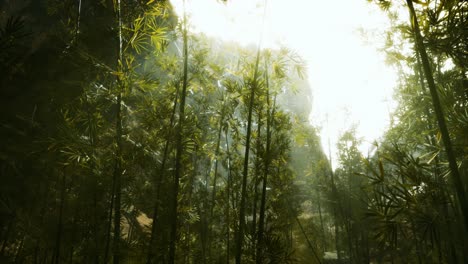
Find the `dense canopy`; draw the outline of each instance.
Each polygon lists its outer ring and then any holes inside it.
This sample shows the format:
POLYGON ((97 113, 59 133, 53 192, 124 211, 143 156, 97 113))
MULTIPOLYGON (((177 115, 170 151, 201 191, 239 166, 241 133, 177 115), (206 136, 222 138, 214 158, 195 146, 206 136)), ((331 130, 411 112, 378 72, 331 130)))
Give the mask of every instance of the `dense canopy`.
MULTIPOLYGON (((246 46, 221 40, 192 31, 188 15, 176 13, 170 0, 26 0, 0 2, 0 263, 258 263, 468 263, 468 46, 468 2, 452 0, 374 0, 368 4, 382 7, 391 22, 385 34, 386 44, 380 49, 399 76, 393 96, 398 105, 390 117, 392 123, 366 154, 359 151, 362 140, 356 132, 357 124, 342 132, 337 144, 337 164, 332 164, 331 147, 320 144, 327 136, 320 127, 311 125, 310 118, 312 109, 314 84, 307 81, 306 61, 290 47, 266 48, 261 44, 246 46)), ((337 64, 336 79, 345 70, 337 64)))

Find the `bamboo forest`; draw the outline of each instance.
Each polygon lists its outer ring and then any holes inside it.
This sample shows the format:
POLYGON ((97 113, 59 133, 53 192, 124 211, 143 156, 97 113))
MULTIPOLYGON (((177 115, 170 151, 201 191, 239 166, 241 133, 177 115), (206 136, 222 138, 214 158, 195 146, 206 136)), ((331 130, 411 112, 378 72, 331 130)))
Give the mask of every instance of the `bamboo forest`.
POLYGON ((286 263, 322 264, 367 263, 468 263, 468 34, 468 1, 464 0, 28 0, 2 0, 0 10, 0 263, 68 264, 77 263, 149 264, 286 263))

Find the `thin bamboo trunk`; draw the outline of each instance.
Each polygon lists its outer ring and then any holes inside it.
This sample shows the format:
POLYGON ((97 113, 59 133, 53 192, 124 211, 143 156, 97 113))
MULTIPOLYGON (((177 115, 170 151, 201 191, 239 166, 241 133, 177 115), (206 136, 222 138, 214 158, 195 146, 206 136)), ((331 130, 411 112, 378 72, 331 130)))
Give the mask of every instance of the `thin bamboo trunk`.
POLYGON ((227 229, 226 248, 226 264, 230 264, 230 203, 232 182, 231 165, 230 160, 231 162, 230 154, 228 137, 227 128, 225 132, 226 144, 226 149, 228 161, 228 171, 227 192, 226 213, 226 225, 227 229))
MULTIPOLYGON (((189 178, 188 189, 189 187, 187 198, 186 200, 188 204, 182 205, 188 208, 192 208, 193 183, 194 183, 196 175, 198 171, 197 166, 198 163, 196 162, 197 158, 196 153, 194 158, 193 156, 193 160, 194 168, 189 178)), ((190 259, 191 255, 191 239, 190 223, 186 221, 185 226, 185 237, 184 262, 182 263, 191 263, 190 259)), ((203 263, 206 264, 206 252, 203 252, 203 263)))
MULTIPOLYGON (((114 171, 115 194, 114 209, 114 228, 113 251, 113 264, 120 264, 120 258, 121 220, 121 189, 122 167, 122 136, 123 132, 122 125, 122 107, 123 85, 119 76, 117 84, 118 86, 117 105, 116 116, 116 144, 117 142, 116 157, 114 171)), ((117 0, 117 18, 119 33, 119 45, 118 49, 119 55, 117 66, 119 72, 123 72, 123 50, 122 27, 121 4, 121 0, 117 0)))
POLYGON ((250 98, 248 108, 248 113, 246 141, 245 152, 244 157, 243 172, 241 189, 240 206, 239 213, 238 230, 236 240, 236 264, 241 264, 242 256, 242 251, 244 239, 245 213, 246 208, 245 204, 246 196, 247 183, 250 148, 251 135, 252 119, 253 108, 255 100, 255 92, 257 88, 257 83, 258 71, 260 56, 260 48, 259 46, 257 53, 255 68, 251 88, 250 98))
MULTIPOLYGON (((352 239, 353 234, 351 234, 352 229, 351 222, 351 214, 347 215, 346 216, 344 210, 340 198, 340 200, 339 204, 342 217, 347 236, 348 248, 348 253, 351 264, 355 262, 355 258, 354 253, 352 239)), ((348 192, 351 193, 351 184, 350 180, 352 173, 352 167, 348 167, 347 173, 348 183, 348 192)), ((347 199, 346 204, 348 208, 352 208, 351 205, 351 199, 347 199)))
POLYGON ((214 214, 214 210, 216 203, 217 182, 218 174, 218 166, 220 146, 221 139, 222 133, 222 127, 224 119, 224 111, 225 113, 224 104, 224 95, 222 95, 223 99, 223 102, 221 111, 221 115, 219 121, 218 133, 215 152, 215 165, 213 181, 213 187, 210 208, 210 221, 208 231, 208 235, 207 244, 211 246, 208 247, 208 255, 211 260, 212 258, 212 250, 211 244, 213 237, 213 226, 214 214))
MULTIPOLYGON (((252 237, 254 238, 252 241, 253 245, 252 245, 254 249, 256 249, 257 241, 256 242, 257 234, 257 219, 258 189, 259 183, 261 179, 259 176, 260 172, 261 152, 261 140, 262 114, 261 116, 262 111, 263 110, 259 109, 258 117, 257 138, 256 151, 257 153, 255 162, 255 166, 254 179, 253 178, 254 184, 254 195, 252 215, 253 216, 252 225, 252 237)), ((256 254, 257 252, 253 253, 256 254)))
MULTIPOLYGON (((318 207, 319 217, 321 229, 322 237, 324 240, 324 242, 326 242, 326 238, 324 225, 322 212, 321 205, 321 198, 320 191, 317 192, 318 196, 317 198, 318 200, 318 207)), ((328 245, 328 243, 326 243, 326 248, 328 245)))
MULTIPOLYGON (((96 133, 94 125, 94 119, 91 112, 90 105, 88 101, 88 96, 86 92, 84 94, 88 123, 89 124, 88 131, 89 143, 92 149, 91 154, 92 158, 90 160, 90 175, 93 179, 93 195, 92 199, 93 209, 93 219, 92 224, 93 242, 92 257, 95 264, 99 264, 99 252, 98 248, 99 246, 98 209, 97 207, 98 185, 97 175, 94 175, 93 173, 96 167, 96 163, 94 159, 96 156, 96 133)), ((81 6, 81 0, 80 3, 81 6)))
MULTIPOLYGON (((416 64, 415 74, 419 77, 419 82, 422 89, 425 94, 427 90, 427 89, 424 82, 424 74, 423 72, 421 60, 419 52, 416 46, 415 45, 417 63, 416 64)), ((417 252, 418 262, 421 263, 423 258, 421 255, 422 251, 421 247, 420 242, 417 236, 416 231, 415 225, 413 220, 412 218, 410 222, 411 224, 411 229, 415 236, 416 248, 417 252)), ((434 141, 435 137, 435 135, 430 135, 428 142, 430 145, 434 146, 436 145, 434 141)), ((431 120, 431 117, 430 112, 428 107, 425 107, 425 112, 427 119, 427 120, 431 120)), ((432 122, 428 122, 427 127, 429 131, 433 130, 432 122)), ((438 166, 439 162, 437 157, 435 166, 438 166)), ((402 179, 402 184, 406 184, 403 176, 402 179)), ((448 219, 448 213, 444 216, 448 219)), ((436 178, 438 173, 436 171, 436 178)))
POLYGON ((417 49, 421 57, 422 64, 425 75, 433 103, 434 109, 438 123, 439 128, 445 148, 449 164, 453 184, 464 219, 465 228, 468 229, 468 203, 460 174, 458 168, 450 137, 445 120, 445 118, 433 76, 430 64, 419 27, 418 21, 412 0, 406 0, 412 21, 416 44, 417 49))
POLYGON ((264 161, 264 172, 262 180, 262 188, 260 209, 259 222, 259 227, 257 240, 256 257, 256 263, 258 264, 262 263, 263 258, 264 240, 265 213, 266 207, 266 195, 270 162, 271 158, 270 156, 271 140, 271 126, 274 119, 275 112, 276 96, 275 98, 272 110, 270 110, 269 78, 267 68, 266 66, 265 75, 265 79, 267 94, 266 92, 267 106, 266 134, 266 147, 264 161))
MULTIPOLYGON (((115 191, 114 196, 114 223, 113 228, 114 226, 113 249, 113 264, 119 264, 120 260, 120 240, 121 232, 120 228, 121 224, 121 172, 122 174, 121 166, 121 162, 120 160, 121 156, 119 151, 117 154, 119 160, 116 163, 114 170, 115 191)), ((118 118, 121 116, 118 114, 118 118)), ((117 133, 120 134, 122 133, 117 133)), ((120 145, 122 144, 117 144, 120 145)))
POLYGON ((115 180, 113 179, 112 183, 109 210, 107 222, 107 226, 106 239, 104 257, 104 263, 108 263, 109 254, 111 237, 112 221, 113 212, 114 208, 115 188, 115 180))
MULTIPOLYGON (((179 122, 177 131, 176 148, 176 157, 175 166, 173 191, 172 204, 172 219, 170 235, 169 256, 168 263, 171 264, 175 263, 176 247, 177 234, 178 216, 178 202, 179 184, 182 166, 183 138, 183 132, 185 117, 185 108, 186 92, 188 84, 188 48, 187 25, 187 18, 184 9, 183 26, 183 81, 182 90, 180 98, 179 111, 179 122)), ((185 0, 184 3, 185 6, 185 0)))
MULTIPOLYGON (((165 143, 162 161, 161 166, 159 172, 159 176, 157 181, 155 202, 153 208, 153 214, 152 219, 153 219, 151 231, 150 240, 148 246, 148 252, 147 259, 146 263, 149 264, 153 263, 153 260, 155 256, 154 248, 156 247, 155 242, 156 244, 156 233, 157 221, 159 214, 159 208, 161 189, 163 177, 167 160, 167 157, 169 153, 169 145, 170 141, 168 137, 165 143)), ((174 99, 172 113, 170 121, 170 128, 172 129, 175 119, 175 115, 177 107, 178 92, 177 90, 174 99)))
MULTIPOLYGON (((422 67, 421 57, 415 45, 416 52, 417 64, 417 68, 416 73, 419 77, 419 81, 422 89, 424 93, 427 93, 427 89, 424 82, 424 75, 422 67)), ((447 205, 444 201, 442 205, 442 210, 444 215, 447 233, 449 238, 453 238, 452 225, 450 221, 450 217, 447 205)), ((434 170, 435 177, 439 185, 440 186, 444 186, 443 182, 443 178, 440 171, 438 167, 440 163, 438 155, 435 159, 434 170)), ((456 251, 454 246, 453 239, 449 239, 448 243, 449 243, 450 258, 449 261, 451 263, 458 263, 456 251)), ((432 135, 429 138, 428 143, 433 146, 437 145, 436 144, 436 135, 432 135)), ((443 199, 443 201, 447 200, 445 190, 441 188, 439 191, 443 199)), ((430 112, 428 107, 425 107, 425 113, 428 120, 431 120, 430 112)), ((428 122, 427 126, 429 131, 433 131, 433 127, 431 122, 428 122)), ((439 78, 440 76, 440 62, 438 59, 438 66, 439 78)))
POLYGON ((209 234, 208 233, 210 228, 209 224, 209 217, 210 205, 208 200, 209 192, 209 184, 210 180, 211 166, 205 171, 204 186, 204 190, 202 199, 203 206, 199 206, 200 214, 200 223, 201 225, 200 230, 201 252, 203 263, 206 264, 207 252, 207 247, 209 234))

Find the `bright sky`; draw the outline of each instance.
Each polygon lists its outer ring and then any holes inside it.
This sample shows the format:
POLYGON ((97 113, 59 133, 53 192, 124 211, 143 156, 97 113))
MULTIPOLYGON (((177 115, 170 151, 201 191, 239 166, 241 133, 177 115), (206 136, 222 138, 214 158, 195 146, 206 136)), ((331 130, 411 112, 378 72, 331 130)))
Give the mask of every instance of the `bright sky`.
MULTIPOLYGON (((336 143, 341 133, 354 124, 358 124, 357 133, 364 141, 360 149, 366 156, 372 142, 382 136, 389 123, 389 114, 395 106, 391 96, 393 88, 396 84, 396 71, 384 63, 384 55, 377 51, 383 44, 383 33, 389 24, 387 17, 375 4, 370 4, 365 0, 336 0, 332 1, 316 0, 266 0, 265 10, 265 0, 229 0, 223 4, 216 0, 186 0, 186 10, 190 15, 190 23, 196 31, 228 41, 236 41, 244 45, 259 43, 259 35, 263 32, 263 47, 273 48, 285 45, 297 51, 308 63, 308 77, 313 96, 313 108, 310 120, 312 124, 322 127, 321 139, 323 148, 328 154, 328 138, 330 138, 334 167, 336 167, 336 143), (372 34, 366 41, 360 33, 360 28, 372 34), (262 31, 263 14, 266 10, 265 23, 262 31)), ((172 0, 177 13, 182 14, 182 0, 172 0)))

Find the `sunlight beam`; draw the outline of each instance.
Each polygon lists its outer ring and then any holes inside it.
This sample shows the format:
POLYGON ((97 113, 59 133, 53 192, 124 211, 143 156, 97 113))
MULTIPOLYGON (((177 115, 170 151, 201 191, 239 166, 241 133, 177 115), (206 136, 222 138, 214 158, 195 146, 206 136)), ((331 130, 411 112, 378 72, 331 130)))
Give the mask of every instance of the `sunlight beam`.
MULTIPOLYGON (((388 18, 376 5, 372 5, 363 0, 341 0, 329 1, 307 0, 268 0, 262 47, 275 48, 285 45, 295 50, 308 62, 308 80, 311 85, 313 98, 310 122, 314 125, 322 127, 322 145, 324 150, 328 149, 328 136, 330 138, 334 168, 337 163, 336 144, 341 133, 357 123, 357 136, 363 139, 363 143, 359 148, 363 154, 367 155, 372 143, 383 135, 390 122, 390 114, 395 108, 395 103, 392 98, 392 91, 396 84, 396 70, 385 64, 385 55, 377 50, 383 47, 384 40, 384 32, 389 26, 388 18), (373 35, 368 39, 363 38, 363 31, 373 35), (328 115, 328 125, 325 123, 328 115)), ((215 0, 187 1, 187 7, 194 32, 202 32, 209 36, 223 40, 236 42, 242 45, 257 44, 261 30, 264 0, 235 0, 222 3, 215 0)), ((181 9, 183 0, 172 0, 177 14, 181 9)))

